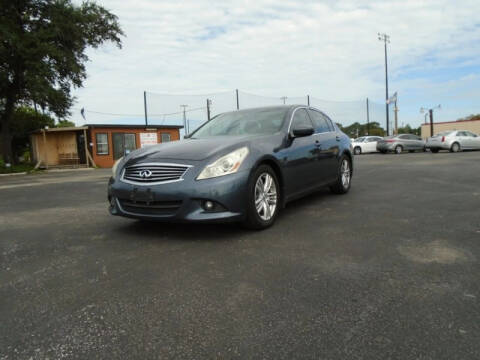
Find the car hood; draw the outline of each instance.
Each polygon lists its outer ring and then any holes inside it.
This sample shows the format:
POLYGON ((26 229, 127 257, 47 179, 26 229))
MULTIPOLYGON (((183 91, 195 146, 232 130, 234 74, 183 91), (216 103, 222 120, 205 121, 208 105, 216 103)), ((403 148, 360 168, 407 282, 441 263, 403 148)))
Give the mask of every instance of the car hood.
POLYGON ((230 136, 226 137, 216 137, 201 139, 187 139, 154 145, 134 151, 126 159, 129 163, 154 161, 162 159, 200 161, 208 158, 220 152, 228 151, 228 149, 235 150, 235 148, 249 143, 250 137, 237 137, 230 136))

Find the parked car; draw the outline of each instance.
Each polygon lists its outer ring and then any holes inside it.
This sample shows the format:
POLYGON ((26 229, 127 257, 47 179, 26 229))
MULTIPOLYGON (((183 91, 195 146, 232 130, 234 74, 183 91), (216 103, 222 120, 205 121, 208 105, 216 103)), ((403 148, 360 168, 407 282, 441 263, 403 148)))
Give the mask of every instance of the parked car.
POLYGON ((448 150, 452 152, 456 152, 464 150, 480 149, 480 136, 476 134, 469 131, 461 130, 457 130, 453 131, 447 131, 439 133, 436 135, 427 139, 426 146, 432 153, 436 153, 440 150, 448 150))
POLYGON ((383 153, 392 152, 399 154, 405 151, 413 152, 416 151, 425 151, 425 141, 420 138, 419 136, 411 134, 399 134, 401 135, 390 136, 383 139, 377 142, 377 150, 383 153))
POLYGON ((366 136, 355 139, 352 143, 352 147, 355 155, 358 155, 364 153, 368 153, 377 152, 377 142, 383 140, 383 138, 378 136, 366 136))
POLYGON ((324 112, 310 107, 297 105, 248 109, 220 114, 199 128, 185 140, 165 143, 135 150, 115 164, 108 188, 108 196, 111 214, 146 220, 199 222, 218 221, 241 221, 251 228, 259 229, 271 226, 286 203, 328 185, 333 193, 342 194, 349 192, 353 171, 353 159, 350 148, 350 140, 324 112))

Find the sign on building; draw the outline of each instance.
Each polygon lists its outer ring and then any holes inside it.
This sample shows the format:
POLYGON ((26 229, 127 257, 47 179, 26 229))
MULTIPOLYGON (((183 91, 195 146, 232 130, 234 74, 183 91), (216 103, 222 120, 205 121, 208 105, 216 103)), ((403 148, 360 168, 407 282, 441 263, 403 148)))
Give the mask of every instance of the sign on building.
POLYGON ((155 145, 158 143, 158 137, 156 132, 154 133, 148 133, 142 132, 144 133, 140 133, 140 147, 142 148, 146 146, 155 145))

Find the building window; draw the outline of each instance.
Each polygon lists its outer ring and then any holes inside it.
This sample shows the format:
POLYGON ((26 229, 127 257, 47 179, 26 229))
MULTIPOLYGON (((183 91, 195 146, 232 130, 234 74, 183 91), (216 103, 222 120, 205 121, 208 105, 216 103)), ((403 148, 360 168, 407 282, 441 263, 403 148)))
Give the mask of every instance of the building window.
POLYGON ((161 133, 161 142, 164 143, 162 142, 167 142, 171 141, 171 137, 169 133, 161 133))
POLYGON ((97 155, 108 155, 109 153, 108 138, 108 134, 106 133, 97 133, 96 136, 96 151, 97 155))

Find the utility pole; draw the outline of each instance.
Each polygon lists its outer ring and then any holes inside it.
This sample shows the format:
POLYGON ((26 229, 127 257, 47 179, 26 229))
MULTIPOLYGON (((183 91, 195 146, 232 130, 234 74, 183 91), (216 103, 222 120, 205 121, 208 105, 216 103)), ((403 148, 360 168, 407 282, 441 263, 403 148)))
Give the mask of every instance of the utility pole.
POLYGON ((207 117, 208 121, 210 121, 211 115, 210 110, 211 100, 209 99, 207 99, 207 117))
POLYGON ((236 100, 237 110, 239 110, 239 91, 240 90, 236 89, 236 100))
POLYGON ((430 121, 430 135, 432 136, 434 135, 433 122, 433 111, 436 109, 441 109, 441 105, 440 104, 435 107, 429 109, 425 108, 420 108, 420 113, 425 113, 425 123, 427 115, 429 115, 430 121))
POLYGON ((367 122, 367 135, 370 135, 369 130, 369 100, 367 96, 366 102, 366 106, 367 122))
MULTIPOLYGON (((384 33, 383 34, 379 33, 378 34, 378 40, 382 41, 384 42, 385 60, 385 82, 386 98, 386 102, 389 98, 388 91, 388 72, 387 51, 387 43, 390 43, 390 36, 384 33)), ((386 125, 387 137, 389 134, 389 106, 388 102, 386 104, 386 125)))
POLYGON ((185 131, 185 135, 187 135, 189 134, 189 130, 187 125, 186 114, 186 107, 188 107, 188 105, 181 105, 179 106, 183 108, 183 122, 185 131))
POLYGON ((144 109, 145 123, 145 127, 148 127, 148 121, 147 110, 147 106, 146 91, 144 91, 144 109))
POLYGON ((285 106, 287 97, 285 96, 284 96, 279 99, 283 100, 283 103, 285 106))
POLYGON ((395 100, 394 105, 394 112, 395 116, 394 131, 395 132, 394 135, 398 135, 398 113, 397 100, 395 100))
POLYGON ((429 109, 430 125, 430 134, 432 138, 434 134, 433 127, 433 109, 429 109))
POLYGON ((307 95, 307 105, 310 106, 310 97, 311 96, 307 95))

